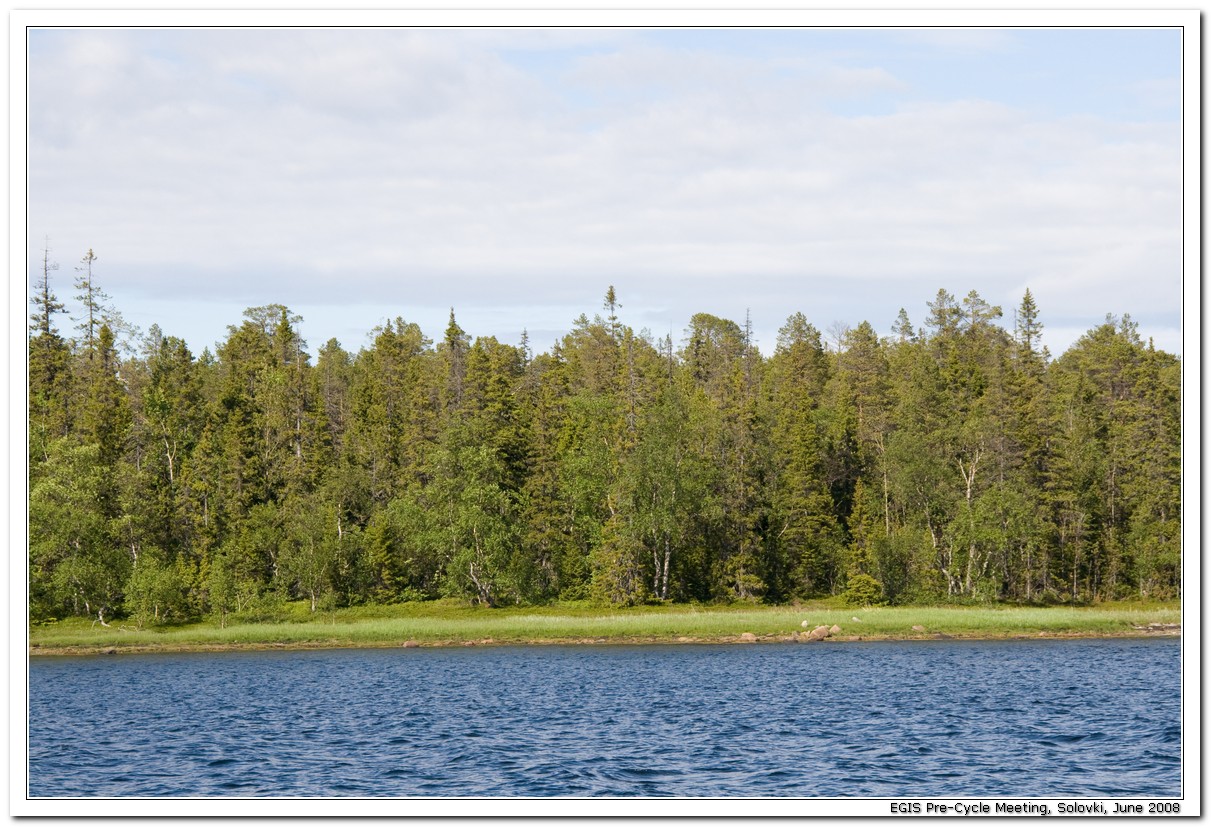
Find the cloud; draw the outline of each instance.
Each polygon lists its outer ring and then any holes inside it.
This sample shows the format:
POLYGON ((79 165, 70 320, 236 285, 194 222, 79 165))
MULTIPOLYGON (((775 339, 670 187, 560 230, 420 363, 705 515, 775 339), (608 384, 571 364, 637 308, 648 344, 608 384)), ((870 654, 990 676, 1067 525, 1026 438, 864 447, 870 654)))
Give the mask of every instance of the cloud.
POLYGON ((926 46, 933 50, 945 50, 962 53, 979 52, 1012 52, 1018 47, 1018 40, 1013 30, 993 27, 961 27, 956 26, 940 28, 907 28, 894 30, 894 37, 906 43, 926 46))
POLYGON ((905 83, 877 63, 836 62, 821 54, 769 59, 662 45, 629 32, 585 40, 478 32, 290 30, 153 33, 91 31, 49 34, 31 57, 30 232, 35 241, 50 234, 56 250, 97 248, 108 292, 183 303, 218 294, 247 303, 363 307, 467 308, 487 323, 528 313, 549 329, 553 308, 595 310, 606 284, 615 283, 637 325, 681 327, 700 309, 737 318, 749 307, 769 338, 790 312, 802 309, 822 329, 835 319, 855 324, 865 318, 884 331, 903 304, 917 320, 939 286, 962 294, 973 288, 1009 309, 1029 284, 1046 316, 1100 318, 1106 312, 1144 312, 1172 320, 1180 305, 1180 137, 1176 125, 1090 116, 1046 116, 991 99, 904 97, 905 83), (556 68, 538 70, 503 55, 510 42, 518 50, 559 51, 556 68), (855 115, 848 105, 872 95, 891 95, 896 104, 855 115))
POLYGON ((1178 77, 1165 77, 1139 80, 1126 85, 1122 91, 1136 105, 1159 113, 1171 111, 1181 112, 1182 79, 1178 77))

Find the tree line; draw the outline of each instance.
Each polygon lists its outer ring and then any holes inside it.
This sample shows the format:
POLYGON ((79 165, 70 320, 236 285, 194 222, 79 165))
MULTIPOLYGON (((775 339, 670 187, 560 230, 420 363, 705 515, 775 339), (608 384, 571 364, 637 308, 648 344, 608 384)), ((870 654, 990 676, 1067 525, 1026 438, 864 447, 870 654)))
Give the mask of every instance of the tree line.
POLYGON ((1028 290, 1006 328, 1000 310, 972 291, 960 300, 940 289, 918 329, 902 309, 888 338, 866 323, 839 329, 829 346, 801 312, 790 315, 768 357, 755 347, 750 326, 699 312, 679 342, 636 332, 622 321, 613 287, 592 319, 582 314, 548 353, 464 332, 452 313, 438 342, 401 317, 384 323, 357 354, 330 338, 312 362, 295 316, 281 304, 249 308, 222 342, 198 355, 157 327, 138 337, 94 282, 92 250, 78 268, 76 335, 62 334, 48 255, 32 291, 29 342, 29 599, 32 620, 78 615, 152 623, 261 614, 286 600, 307 600, 311 609, 457 596, 491 606, 586 599, 619 606, 656 601, 791 601, 839 594, 854 603, 964 601, 1073 602, 1178 596, 1180 587, 1180 360, 1143 342, 1129 317, 1108 318, 1055 360, 1041 345, 1039 312, 1028 290))

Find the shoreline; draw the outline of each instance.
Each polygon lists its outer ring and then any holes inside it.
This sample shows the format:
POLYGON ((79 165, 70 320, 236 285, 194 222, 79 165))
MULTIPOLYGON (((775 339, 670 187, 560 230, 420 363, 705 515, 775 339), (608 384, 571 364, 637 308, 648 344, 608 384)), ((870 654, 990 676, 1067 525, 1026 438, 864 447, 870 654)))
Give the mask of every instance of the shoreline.
POLYGON ((810 640, 801 633, 755 635, 748 633, 712 636, 634 636, 502 639, 385 640, 380 642, 359 642, 347 640, 273 641, 182 644, 178 643, 117 645, 107 644, 67 646, 42 646, 34 643, 28 647, 28 657, 211 653, 246 651, 314 651, 340 649, 353 650, 412 648, 458 648, 524 646, 614 646, 677 645, 830 644, 885 642, 1122 639, 1173 638, 1181 636, 1180 624, 1157 624, 1147 627, 1112 632, 1058 631, 987 633, 965 633, 926 632, 911 634, 830 635, 822 639, 810 640))

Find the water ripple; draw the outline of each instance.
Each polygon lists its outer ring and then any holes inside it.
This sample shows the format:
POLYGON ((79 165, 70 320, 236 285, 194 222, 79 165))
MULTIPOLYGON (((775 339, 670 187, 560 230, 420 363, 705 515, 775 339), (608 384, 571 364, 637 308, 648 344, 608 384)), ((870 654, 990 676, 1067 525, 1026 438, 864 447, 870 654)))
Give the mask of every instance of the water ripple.
POLYGON ((237 653, 133 657, 36 659, 31 665, 30 794, 34 796, 394 797, 411 796, 659 797, 680 796, 1170 796, 1180 794, 1180 648, 1176 641, 1024 641, 924 645, 879 643, 826 647, 771 646, 569 647, 237 653))

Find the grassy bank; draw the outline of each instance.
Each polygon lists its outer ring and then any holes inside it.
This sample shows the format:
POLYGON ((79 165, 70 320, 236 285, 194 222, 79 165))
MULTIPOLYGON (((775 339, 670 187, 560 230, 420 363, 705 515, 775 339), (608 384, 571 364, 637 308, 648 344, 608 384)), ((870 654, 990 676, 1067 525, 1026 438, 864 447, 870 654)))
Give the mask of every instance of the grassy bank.
POLYGON ((731 606, 727 607, 659 606, 620 610, 577 604, 535 608, 488 609, 440 602, 339 610, 312 615, 300 605, 287 607, 276 622, 235 623, 221 629, 215 622, 140 630, 116 621, 108 629, 81 619, 37 626, 31 630, 31 654, 200 650, 284 647, 306 648, 435 645, 554 643, 729 642, 748 634, 762 641, 786 640, 817 625, 840 626, 829 641, 906 639, 1110 636, 1175 633, 1175 628, 1146 630, 1149 624, 1171 626, 1180 623, 1180 604, 1107 604, 1086 608, 1050 607, 885 607, 858 609, 825 604, 790 607, 731 606))

